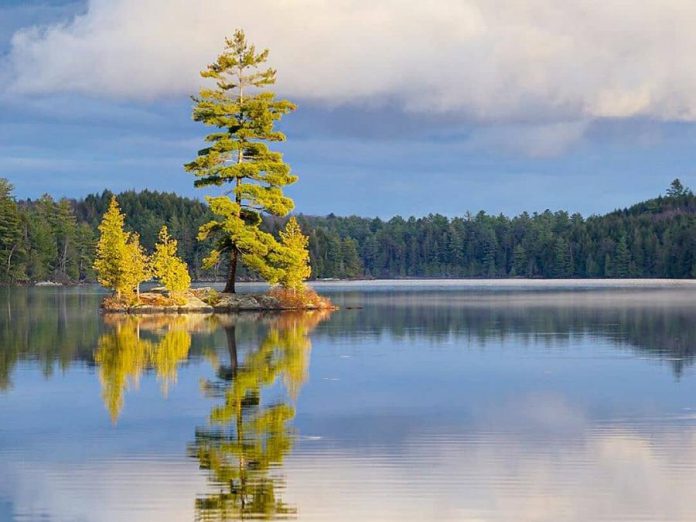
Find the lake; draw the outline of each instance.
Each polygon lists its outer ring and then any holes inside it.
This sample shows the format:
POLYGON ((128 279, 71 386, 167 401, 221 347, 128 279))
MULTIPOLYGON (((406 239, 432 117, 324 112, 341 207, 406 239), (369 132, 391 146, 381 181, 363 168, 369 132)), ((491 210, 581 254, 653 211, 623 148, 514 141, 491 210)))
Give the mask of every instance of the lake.
POLYGON ((696 520, 696 282, 652 281, 389 281, 315 284, 343 308, 332 313, 243 314, 238 316, 102 317, 97 308, 103 293, 97 288, 0 288, 0 521, 163 521, 273 519, 325 521, 503 521, 696 520))

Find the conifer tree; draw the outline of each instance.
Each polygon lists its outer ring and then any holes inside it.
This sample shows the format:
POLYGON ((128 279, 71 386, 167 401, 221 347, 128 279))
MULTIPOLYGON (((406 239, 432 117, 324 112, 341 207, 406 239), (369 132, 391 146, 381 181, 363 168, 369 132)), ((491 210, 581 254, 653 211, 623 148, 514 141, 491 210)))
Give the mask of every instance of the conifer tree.
POLYGON ((22 242, 22 219, 17 205, 12 194, 14 187, 5 178, 0 178, 0 281, 14 281, 20 278, 18 258, 23 253, 22 242))
POLYGON ((622 236, 616 246, 616 251, 614 273, 615 277, 626 278, 630 276, 630 262, 631 258, 630 251, 628 248, 626 238, 625 236, 622 236))
POLYGON ((177 250, 178 242, 169 236, 168 230, 165 224, 160 230, 158 243, 155 245, 155 249, 151 259, 151 263, 153 274, 172 294, 180 294, 184 292, 189 288, 191 281, 187 265, 177 255, 177 250))
POLYGON ((117 297, 120 298, 125 287, 124 274, 124 267, 126 258, 128 235, 124 230, 124 216, 121 212, 116 198, 112 197, 109 207, 98 228, 100 235, 96 249, 96 256, 93 267, 96 273, 98 282, 104 286, 113 289, 117 297))
POLYGON ((148 259, 141 245, 137 234, 129 234, 124 229, 125 216, 121 212, 116 198, 112 197, 109 207, 99 226, 100 236, 97 246, 94 267, 98 280, 103 286, 113 289, 118 299, 123 297, 132 298, 134 294, 139 293, 139 284, 148 279, 149 275, 148 259))
POLYGON ((278 279, 278 283, 285 288, 296 291, 303 289, 304 281, 311 275, 311 269, 309 261, 309 249, 308 251, 309 238, 304 235, 295 217, 291 217, 284 230, 280 232, 281 242, 281 248, 277 250, 274 256, 281 265, 282 272, 278 279))
POLYGON ((150 278, 152 274, 151 271, 149 258, 140 242, 140 236, 136 232, 128 235, 126 246, 126 254, 123 273, 124 275, 124 291, 129 298, 132 298, 134 292, 138 297, 140 293, 140 284, 150 278))
POLYGON ((677 198, 686 195, 691 191, 685 188, 681 181, 677 178, 672 181, 672 182, 666 192, 667 197, 677 198))
POLYGON ((263 213, 286 216, 294 207, 292 200, 283 194, 283 188, 297 180, 279 152, 271 151, 266 143, 286 140, 284 134, 274 129, 274 125, 282 116, 295 109, 295 105, 286 100, 278 100, 273 93, 264 89, 276 82, 276 72, 273 68, 260 69, 268 58, 268 50, 257 52, 255 47, 247 42, 243 31, 237 30, 232 39, 226 39, 226 46, 222 54, 201 73, 202 77, 215 80, 217 87, 201 89, 198 97, 194 97, 193 120, 220 129, 204 138, 209 146, 199 151, 196 159, 185 165, 185 169, 196 176, 195 187, 233 185, 225 195, 207 198, 216 219, 201 227, 198 238, 203 240, 211 236, 216 239, 215 248, 205 264, 209 267, 215 265, 223 254, 229 257, 229 267, 225 292, 234 292, 237 264, 239 256, 245 265, 265 278, 278 276, 268 262, 269 250, 276 242, 273 236, 259 230, 263 213))

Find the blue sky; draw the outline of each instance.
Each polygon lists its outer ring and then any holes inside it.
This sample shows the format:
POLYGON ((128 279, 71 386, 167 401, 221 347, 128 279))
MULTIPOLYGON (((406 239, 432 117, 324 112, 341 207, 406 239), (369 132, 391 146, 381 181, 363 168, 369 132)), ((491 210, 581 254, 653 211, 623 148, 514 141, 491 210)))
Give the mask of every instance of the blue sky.
POLYGON ((425 6, 415 2, 408 10, 397 0, 334 2, 317 0, 239 2, 170 0, 3 0, 0 10, 0 176, 11 179, 19 197, 36 197, 45 192, 75 197, 96 191, 150 188, 200 196, 181 164, 193 158, 206 129, 190 120, 190 96, 201 83, 196 73, 221 50, 223 36, 242 26, 251 40, 271 49, 272 65, 278 68, 278 92, 298 103, 299 109, 282 122, 289 140, 280 147, 301 180, 289 190, 300 212, 312 214, 421 215, 433 212, 455 215, 482 209, 492 213, 567 209, 585 214, 606 212, 661 193, 674 177, 696 186, 696 63, 693 58, 696 6, 692 2, 644 0, 639 6, 617 0, 601 3, 570 0, 561 8, 546 0, 437 0, 425 6))

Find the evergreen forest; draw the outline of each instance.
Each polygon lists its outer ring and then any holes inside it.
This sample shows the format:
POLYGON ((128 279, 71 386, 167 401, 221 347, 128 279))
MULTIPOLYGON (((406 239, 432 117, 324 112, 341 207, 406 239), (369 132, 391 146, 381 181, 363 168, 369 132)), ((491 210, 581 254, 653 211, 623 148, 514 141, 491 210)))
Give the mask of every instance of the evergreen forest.
MULTIPOLYGON (((308 238, 313 278, 498 278, 515 277, 540 278, 696 278, 696 196, 676 179, 664 195, 604 215, 587 217, 562 211, 526 212, 512 218, 480 212, 452 218, 437 214, 405 218, 398 216, 385 220, 378 218, 297 215, 298 222, 308 238)), ((68 283, 94 281, 93 265, 98 225, 109 204, 113 193, 107 191, 80 199, 55 199, 47 195, 35 200, 17 200, 8 181, 0 178, 0 282, 7 284, 24 284, 40 281, 68 283)), ((206 202, 173 194, 146 190, 141 192, 129 191, 116 195, 126 217, 126 229, 139 233, 144 248, 153 249, 163 224, 178 242, 180 256, 189 265, 193 280, 220 280, 226 275, 225 258, 211 268, 203 269, 203 260, 212 248, 210 241, 197 241, 198 228, 213 218, 206 202)), ((263 222, 263 229, 277 236, 288 219, 273 217, 263 222)), ((241 267, 240 279, 256 279, 255 275, 241 267)))

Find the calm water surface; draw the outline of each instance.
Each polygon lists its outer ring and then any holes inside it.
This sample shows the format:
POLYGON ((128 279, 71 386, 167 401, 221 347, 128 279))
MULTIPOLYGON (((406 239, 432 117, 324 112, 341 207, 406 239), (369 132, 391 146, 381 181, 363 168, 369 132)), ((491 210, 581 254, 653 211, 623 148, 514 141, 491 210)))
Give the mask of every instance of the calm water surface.
POLYGON ((165 521, 271 519, 330 521, 494 521, 696 520, 696 283, 430 282, 319 284, 343 309, 337 312, 270 315, 108 318, 96 312, 101 295, 97 289, 0 289, 0 521, 165 521))

